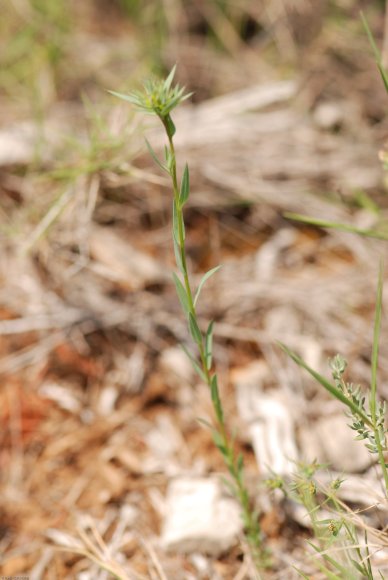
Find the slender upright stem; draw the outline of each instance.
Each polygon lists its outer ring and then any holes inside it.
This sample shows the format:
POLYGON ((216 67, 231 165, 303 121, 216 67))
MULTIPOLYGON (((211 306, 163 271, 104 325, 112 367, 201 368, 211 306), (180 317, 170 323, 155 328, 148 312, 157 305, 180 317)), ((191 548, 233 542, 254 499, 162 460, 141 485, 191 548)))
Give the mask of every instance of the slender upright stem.
MULTIPOLYGON (((238 464, 238 459, 235 452, 233 444, 228 434, 224 420, 221 401, 219 399, 219 407, 214 406, 219 444, 227 467, 234 483, 236 496, 240 504, 245 528, 247 533, 247 537, 256 565, 262 567, 266 556, 261 546, 261 530, 256 516, 252 511, 249 495, 244 480, 242 469, 238 464)), ((178 244, 182 275, 188 303, 189 312, 197 323, 197 315, 187 265, 185 241, 185 231, 183 211, 179 197, 180 193, 177 176, 177 169, 175 149, 172 135, 169 129, 169 123, 162 120, 163 124, 166 130, 169 145, 170 163, 169 171, 172 181, 177 224, 178 244)), ((211 372, 208 367, 203 337, 201 337, 201 341, 197 342, 202 372, 209 389, 212 389, 213 382, 217 375, 211 372)))

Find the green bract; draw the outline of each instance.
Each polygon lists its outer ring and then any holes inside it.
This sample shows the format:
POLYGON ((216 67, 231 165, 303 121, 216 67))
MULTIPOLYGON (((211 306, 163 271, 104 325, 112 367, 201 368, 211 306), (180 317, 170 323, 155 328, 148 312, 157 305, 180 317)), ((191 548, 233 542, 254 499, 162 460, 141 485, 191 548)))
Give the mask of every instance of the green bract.
POLYGON ((174 66, 167 78, 163 81, 158 79, 150 79, 144 82, 143 91, 133 91, 127 95, 125 94, 109 91, 112 94, 135 105, 137 109, 148 114, 156 114, 161 120, 165 121, 171 111, 175 108, 182 102, 190 97, 192 93, 185 94, 185 87, 180 87, 179 84, 172 86, 172 82, 175 75, 176 66, 174 66))

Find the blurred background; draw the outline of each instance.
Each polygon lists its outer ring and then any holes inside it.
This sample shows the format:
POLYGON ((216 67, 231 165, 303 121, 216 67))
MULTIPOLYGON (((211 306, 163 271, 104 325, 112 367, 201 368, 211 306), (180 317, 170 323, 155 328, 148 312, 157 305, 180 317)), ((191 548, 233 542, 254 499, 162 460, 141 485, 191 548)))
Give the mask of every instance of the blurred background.
MULTIPOLYGON (((250 432, 244 393, 252 387, 254 400, 273 396, 284 411, 290 426, 287 437, 271 416, 258 416, 278 438, 279 455, 266 457, 267 463, 287 473, 289 441, 301 459, 327 461, 339 472, 365 475, 371 465, 368 457, 353 451, 340 410, 275 347, 280 339, 327 375, 327 358, 340 351, 349 361, 352 379, 368 385, 378 262, 388 243, 291 221, 284 213, 293 212, 387 233, 386 187, 381 158, 387 134, 386 95, 360 15, 362 9, 379 46, 384 52, 385 2, 381 0, 82 0, 11 0, 3 4, 0 22, 0 393, 0 565, 4 575, 30 574, 30 578, 108 578, 106 554, 95 544, 97 535, 111 549, 109 565, 120 567, 120 578, 166 578, 232 578, 239 572, 243 555, 239 543, 210 557, 181 555, 162 538, 169 481, 182 474, 203 478, 225 470, 209 434, 196 420, 213 416, 206 387, 198 383, 177 343, 190 341, 171 283, 172 256, 170 185, 145 151, 144 133, 157 151, 163 151, 163 135, 154 119, 140 115, 107 92, 136 90, 149 75, 164 77, 176 63, 176 80, 194 95, 176 112, 178 164, 190 163, 192 195, 187 210, 187 248, 194 279, 221 262, 224 267, 208 285, 199 308, 204 321, 216 319, 215 351, 227 416, 246 460, 248 477, 274 557, 273 578, 294 578, 289 561, 303 561, 304 523, 264 499, 257 485, 266 468, 250 432), (334 432, 338 445, 329 444, 334 432)), ((382 339, 380 395, 388 398, 388 343, 382 339)))

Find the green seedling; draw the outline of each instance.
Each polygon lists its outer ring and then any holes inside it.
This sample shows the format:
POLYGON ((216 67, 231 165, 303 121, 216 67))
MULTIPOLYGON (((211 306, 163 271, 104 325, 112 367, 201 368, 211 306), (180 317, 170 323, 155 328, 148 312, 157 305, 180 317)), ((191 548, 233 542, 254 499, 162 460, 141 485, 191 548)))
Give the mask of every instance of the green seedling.
POLYGON ((330 362, 332 373, 333 382, 331 382, 314 370, 302 359, 283 344, 279 343, 280 347, 300 366, 306 370, 333 396, 347 407, 347 413, 351 420, 350 428, 357 433, 356 439, 366 441, 366 447, 371 454, 376 456, 382 472, 386 495, 388 498, 388 465, 385 456, 388 450, 387 439, 388 429, 386 423, 386 403, 379 400, 377 394, 377 375, 379 342, 381 323, 382 305, 383 270, 381 264, 379 274, 376 302, 373 346, 372 351, 371 380, 368 401, 360 386, 345 382, 343 377, 347 364, 346 360, 341 355, 336 355, 330 362))
POLYGON ((164 152, 164 160, 160 160, 148 142, 147 146, 151 155, 160 168, 170 176, 172 187, 172 238, 177 268, 177 272, 172 275, 179 300, 186 318, 189 332, 195 348, 194 353, 185 347, 183 347, 199 377, 208 385, 214 412, 214 422, 211 428, 214 442, 221 454, 230 475, 229 487, 240 504, 246 537, 252 555, 256 565, 260 568, 267 564, 267 554, 262 542, 262 535, 257 515, 253 510, 245 481, 243 457, 235 451, 233 438, 228 431, 218 384, 217 374, 212 369, 213 321, 208 324, 206 331, 202 331, 202 326, 197 315, 197 306, 200 294, 206 281, 219 270, 219 266, 208 271, 203 277, 198 287, 194 293, 188 269, 185 242, 185 226, 183 210, 188 201, 190 193, 190 179, 189 166, 185 164, 179 181, 174 141, 176 130, 171 114, 174 109, 189 97, 184 88, 173 84, 175 66, 165 80, 150 80, 145 83, 143 90, 127 94, 112 92, 112 94, 128 102, 144 113, 155 115, 159 118, 165 130, 167 142, 164 152))

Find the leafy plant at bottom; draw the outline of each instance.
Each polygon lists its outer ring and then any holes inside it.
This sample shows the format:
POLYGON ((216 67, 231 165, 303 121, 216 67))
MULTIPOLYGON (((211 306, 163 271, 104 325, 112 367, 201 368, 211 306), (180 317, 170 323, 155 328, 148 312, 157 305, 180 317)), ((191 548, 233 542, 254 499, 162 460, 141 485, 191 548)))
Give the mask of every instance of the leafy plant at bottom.
POLYGON ((377 290, 371 372, 371 381, 368 404, 366 404, 367 397, 362 392, 360 387, 344 381, 343 377, 347 364, 345 359, 339 355, 330 360, 334 384, 307 365, 305 361, 283 344, 279 343, 280 347, 300 366, 306 370, 332 395, 347 407, 347 413, 352 422, 350 426, 357 433, 356 440, 367 440, 366 447, 370 453, 376 455, 382 472, 386 495, 388 498, 388 465, 384 456, 388 452, 387 437, 388 429, 386 425, 386 403, 378 400, 377 393, 377 373, 379 342, 382 308, 383 268, 380 264, 379 278, 377 290))

